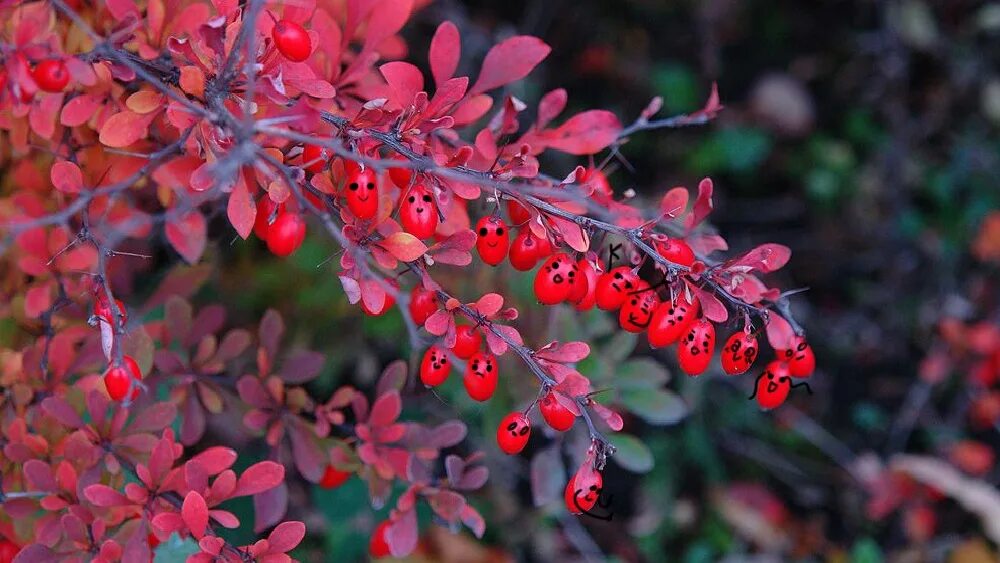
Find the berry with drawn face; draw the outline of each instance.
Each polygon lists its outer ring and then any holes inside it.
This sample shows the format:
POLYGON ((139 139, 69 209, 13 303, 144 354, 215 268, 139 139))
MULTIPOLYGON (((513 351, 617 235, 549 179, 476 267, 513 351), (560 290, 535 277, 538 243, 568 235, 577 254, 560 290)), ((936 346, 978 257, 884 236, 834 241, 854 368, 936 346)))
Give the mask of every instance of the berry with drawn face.
POLYGON ((438 346, 430 346, 424 354, 421 364, 419 373, 421 381, 425 385, 431 387, 439 385, 445 381, 450 374, 451 366, 446 351, 438 346))
POLYGON ((711 361, 715 344, 715 327, 708 319, 702 318, 695 321, 687 333, 678 344, 677 351, 678 359, 681 369, 690 376, 697 376, 704 372, 708 367, 711 361))
POLYGON ((559 402, 556 397, 555 392, 551 391, 539 401, 539 410, 543 418, 548 425, 555 430, 562 432, 570 429, 574 424, 576 417, 574 413, 559 402))
POLYGON ((439 220, 437 207, 433 196, 429 188, 423 184, 416 184, 409 191, 400 206, 400 220, 404 230, 419 239, 425 239, 433 236, 438 226, 439 220))
POLYGON ((477 239, 476 246, 482 260, 492 266, 498 265, 506 257, 510 243, 508 227, 503 220, 495 216, 487 216, 480 219, 476 226, 477 239))
POLYGON ((509 252, 509 260, 513 268, 519 271, 527 271, 533 269, 540 258, 539 254, 540 248, 539 239, 531 232, 530 228, 522 228, 511 244, 509 252))
POLYGON ((785 361, 788 362, 789 372, 792 377, 805 378, 811 376, 815 368, 815 357, 811 347, 802 336, 796 336, 792 342, 792 348, 779 351, 778 356, 785 361))
POLYGON ((497 441, 500 448, 503 452, 509 455, 514 455, 522 451, 526 445, 529 439, 531 430, 529 421, 523 413, 514 411, 510 413, 502 419, 497 429, 497 441))
POLYGON ((308 58, 312 50, 311 39, 307 31, 300 25, 290 20, 283 19, 274 23, 272 30, 272 38, 277 49, 284 57, 293 62, 302 62, 308 58))
POLYGON ((632 269, 626 266, 619 266, 605 273, 598 277, 595 293, 596 305, 603 310, 610 311, 619 309, 624 303, 629 294, 636 289, 639 279, 632 269))
POLYGON ((480 332, 470 325, 460 325, 456 327, 456 340, 452 350, 455 355, 462 359, 469 359, 474 354, 478 352, 482 346, 483 338, 480 332))
POLYGON ((656 309, 660 304, 660 300, 655 290, 651 289, 648 283, 640 280, 635 290, 628 295, 619 312, 619 322, 621 327, 628 332, 639 333, 646 330, 656 309))
POLYGON ((651 319, 647 334, 650 345, 655 348, 667 346, 676 342, 687 333, 689 329, 696 319, 700 311, 699 301, 693 297, 688 301, 687 292, 681 291, 670 301, 664 302, 658 306, 651 319))
POLYGON ((721 363, 724 371, 730 375, 738 375, 748 371, 756 359, 758 351, 757 340, 755 333, 740 330, 729 337, 724 346, 721 353, 721 363))
POLYGON ((498 380, 498 367, 496 358, 490 353, 481 351, 476 353, 467 361, 466 368, 463 378, 463 383, 470 398, 476 401, 482 402, 491 398, 496 388, 498 380))
POLYGON ((586 311, 592 309, 596 303, 596 294, 599 275, 596 268, 587 259, 583 259, 578 263, 582 276, 584 277, 587 290, 584 296, 576 302, 575 309, 578 311, 586 311))
POLYGON ((408 308, 411 316, 415 324, 422 326, 431 315, 437 311, 438 305, 435 291, 425 289, 422 285, 418 283, 411 290, 408 308))
POLYGON ((557 253, 549 258, 536 273, 534 284, 534 292, 539 302, 545 305, 553 305, 565 301, 570 295, 576 285, 578 279, 582 277, 576 262, 564 253, 557 253))
POLYGON ((776 360, 767 365, 764 372, 759 376, 755 384, 754 396, 761 409, 773 409, 784 403, 790 392, 792 383, 787 362, 776 360))
POLYGON ((564 500, 568 511, 573 514, 579 514, 590 511, 596 504, 601 494, 603 487, 603 479, 600 472, 585 464, 569 481, 564 492, 564 500))
POLYGON ((347 172, 345 191, 345 198, 349 209, 358 219, 371 219, 377 214, 379 202, 379 196, 375 171, 368 167, 362 167, 355 163, 348 161, 345 165, 347 172))

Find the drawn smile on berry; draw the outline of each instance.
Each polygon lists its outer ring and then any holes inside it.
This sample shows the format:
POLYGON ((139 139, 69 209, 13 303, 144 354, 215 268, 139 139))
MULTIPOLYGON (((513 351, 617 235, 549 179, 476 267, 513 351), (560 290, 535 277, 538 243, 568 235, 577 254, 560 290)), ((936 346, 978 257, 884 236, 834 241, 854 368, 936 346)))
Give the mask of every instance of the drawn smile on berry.
POLYGON ((771 380, 768 384, 767 389, 769 393, 771 393, 776 392, 778 388, 778 384, 772 381, 771 380))

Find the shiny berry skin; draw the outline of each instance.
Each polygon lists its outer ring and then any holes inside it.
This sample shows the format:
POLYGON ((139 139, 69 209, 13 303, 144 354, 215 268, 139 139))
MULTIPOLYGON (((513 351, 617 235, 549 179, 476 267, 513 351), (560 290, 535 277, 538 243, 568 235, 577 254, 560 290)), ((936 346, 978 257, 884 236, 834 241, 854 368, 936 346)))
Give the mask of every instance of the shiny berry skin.
POLYGON ((319 173, 323 171, 326 166, 329 159, 328 149, 316 145, 306 144, 303 149, 302 156, 303 165, 306 171, 313 173, 319 173))
POLYGON ((561 252, 549 257, 536 274, 534 282, 534 292, 539 302, 545 305, 552 305, 560 303, 567 299, 575 287, 578 279, 583 277, 579 272, 577 264, 566 254, 561 252))
POLYGON ((758 347, 756 335, 745 331, 740 331, 731 335, 727 340, 721 352, 721 363, 724 371, 730 375, 737 375, 747 372, 752 366, 757 357, 758 347))
POLYGON ((53 93, 62 92, 68 84, 70 79, 70 74, 64 61, 60 59, 47 59, 38 63, 32 73, 32 77, 40 89, 44 91, 53 93))
MULTIPOLYGON (((385 298, 381 309, 377 311, 371 310, 365 303, 363 298, 360 302, 361 308, 368 316, 380 316, 391 310, 395 306, 396 302, 395 294, 387 289, 385 291, 385 298)), ((391 280, 387 280, 388 285, 396 291, 399 291, 399 285, 397 281, 389 279, 391 280)))
POLYGON ((637 276, 629 266, 619 266, 599 276, 595 292, 596 305, 603 310, 610 311, 619 309, 624 303, 629 293, 635 290, 639 281, 637 276))
POLYGON ((576 417, 574 413, 560 403, 557 399, 554 392, 551 391, 539 401, 539 410, 543 418, 548 425, 555 430, 562 432, 569 430, 574 424, 576 417))
POLYGON ((432 387, 442 384, 450 375, 451 365, 445 350, 436 346, 430 346, 424 355, 420 367, 419 375, 422 383, 427 386, 432 387))
POLYGON ((541 260, 545 259, 552 255, 554 249, 552 244, 548 237, 539 237, 535 236, 538 243, 538 259, 541 260))
POLYGON ((519 202, 515 200, 508 200, 507 205, 508 215, 512 224, 516 226, 523 225, 529 221, 531 216, 529 211, 519 202))
POLYGON ((341 471, 332 465, 327 465, 323 475, 318 483, 321 488, 328 489, 336 488, 340 486, 349 479, 352 473, 347 471, 341 471))
POLYGON ((636 289, 628 295, 619 312, 619 322, 621 327, 628 332, 639 333, 646 330, 656 309, 660 304, 660 300, 655 290, 650 289, 649 284, 641 280, 636 289))
MULTIPOLYGON (((111 399, 115 401, 121 401, 127 395, 133 379, 137 381, 141 380, 142 375, 137 363, 132 357, 127 355, 122 357, 122 364, 109 367, 104 374, 103 379, 108 393, 111 399)), ((138 388, 134 388, 132 395, 133 400, 138 393, 138 388)))
MULTIPOLYGON (((115 314, 109 304, 106 296, 102 291, 98 296, 94 304, 94 308, 93 315, 102 321, 110 325, 114 323, 115 314)), ((122 315, 122 324, 127 323, 127 314, 124 303, 121 300, 115 299, 116 304, 122 315)))
POLYGON ((409 312, 413 320, 418 326, 422 326, 430 316, 438 310, 438 304, 435 291, 425 289, 422 285, 418 284, 412 288, 410 295, 410 300, 408 306, 409 312))
POLYGON ((482 402, 491 398, 497 386, 498 378, 498 367, 496 358, 490 353, 481 351, 476 353, 467 361, 466 368, 463 378, 463 383, 470 398, 476 401, 482 402))
POLYGON ((400 220, 404 230, 419 239, 425 239, 433 236, 438 226, 439 218, 436 204, 433 196, 425 184, 416 184, 411 188, 400 206, 400 220))
POLYGON ((596 293, 599 276, 596 268, 586 260, 581 260, 579 264, 581 273, 586 280, 587 291, 583 298, 576 303, 575 308, 578 311, 586 311, 592 309, 596 303, 596 293), (581 263, 586 262, 586 267, 581 263))
POLYGON ((802 336, 796 336, 793 340, 793 349, 783 350, 778 352, 778 357, 789 363, 788 364, 789 372, 792 377, 802 378, 806 378, 811 376, 815 368, 815 357, 811 347, 802 336))
POLYGON ((377 178, 374 170, 370 168, 360 168, 356 163, 349 163, 344 167, 348 170, 345 191, 345 197, 349 210, 359 219, 371 219, 377 214, 379 202, 379 194, 377 184, 377 178))
POLYGON ((503 418, 498 427, 496 436, 498 445, 503 452, 509 455, 514 455, 520 453, 526 445, 530 436, 530 424, 526 416, 520 412, 512 412, 503 418))
POLYGON ((268 249, 277 256, 286 257, 292 254, 300 247, 304 240, 306 232, 306 223, 299 214, 291 212, 280 213, 268 230, 266 242, 268 249))
POLYGON ((388 520, 380 523, 373 532, 369 544, 369 552, 370 556, 377 559, 389 556, 391 552, 385 537, 387 530, 392 523, 388 520))
POLYGON ((522 228, 511 244, 509 251, 509 260, 513 268, 519 271, 528 271, 535 267, 539 259, 539 239, 531 232, 530 228, 522 228))
MULTIPOLYGON (((401 190, 405 191, 410 186, 413 175, 413 170, 409 168, 397 167, 390 167, 388 170, 388 174, 391 182, 401 190)), ((404 162, 408 162, 410 160, 403 155, 397 154, 392 159, 404 162)))
POLYGON ((584 300, 588 295, 588 293, 593 293, 594 289, 590 287, 590 280, 592 276, 586 272, 595 270, 587 259, 583 258, 576 262, 577 270, 573 280, 573 284, 569 295, 567 299, 570 303, 577 304, 584 300))
POLYGON ((569 481, 564 492, 564 501, 568 511, 573 514, 579 514, 591 510, 597 502, 603 488, 603 477, 599 472, 591 468, 581 468, 569 481))
POLYGON ((502 262, 506 256, 510 244, 508 227, 501 218, 493 216, 487 216, 482 218, 477 222, 475 230, 477 234, 476 247, 482 260, 491 266, 495 266, 502 262))
POLYGON ((286 59, 295 62, 302 62, 308 58, 312 50, 311 39, 307 31, 300 25, 292 21, 283 19, 275 23, 272 32, 272 38, 277 49, 286 59))
POLYGON ((702 318, 695 321, 687 333, 678 344, 677 351, 678 361, 682 370, 690 376, 697 376, 704 372, 710 365, 715 345, 715 326, 708 319, 702 318))
POLYGON ((696 258, 694 252, 686 242, 681 239, 662 236, 657 236, 654 240, 654 244, 656 249, 661 256, 672 263, 690 267, 694 263, 696 258))
POLYGON ((685 291, 681 291, 670 301, 661 303, 654 313, 649 325, 647 335, 650 345, 655 348, 667 346, 674 343, 687 334, 688 330, 695 321, 700 311, 700 305, 698 299, 692 297, 693 301, 689 301, 685 291))
POLYGON ((7 540, 0 540, 0 563, 11 563, 20 552, 20 548, 12 542, 7 540))
POLYGON ((473 327, 469 325, 458 325, 456 328, 456 340, 455 344, 452 348, 452 352, 461 359, 468 359, 478 352, 482 346, 483 338, 481 333, 473 327))
POLYGON ((280 206, 265 194, 264 196, 259 199, 256 204, 256 213, 253 231, 256 236, 263 241, 267 240, 271 225, 269 223, 274 210, 280 206))
POLYGON ((757 402, 762 409, 773 409, 785 402, 791 389, 791 379, 787 362, 776 360, 769 363, 756 381, 754 394, 757 402))

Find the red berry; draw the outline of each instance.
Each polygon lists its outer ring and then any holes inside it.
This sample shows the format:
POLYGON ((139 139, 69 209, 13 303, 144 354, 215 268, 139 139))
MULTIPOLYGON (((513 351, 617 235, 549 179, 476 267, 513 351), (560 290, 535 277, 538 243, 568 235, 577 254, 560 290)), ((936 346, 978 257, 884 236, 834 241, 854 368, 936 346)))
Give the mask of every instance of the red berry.
POLYGON ((377 214, 379 203, 379 197, 376 174, 372 168, 362 168, 354 162, 347 162, 345 166, 347 173, 345 196, 348 208, 359 219, 371 219, 377 214))
POLYGON ((772 409, 781 405, 787 398, 791 389, 791 380, 787 363, 776 359, 767 365, 764 372, 760 375, 755 383, 754 397, 762 409, 772 409))
POLYGON ((470 359, 475 353, 479 351, 482 345, 483 338, 480 332, 470 325, 460 325, 456 327, 456 340, 452 350, 455 355, 462 359, 470 359))
POLYGON ((694 322, 684 338, 678 343, 677 354, 681 369, 690 376, 697 376, 704 372, 710 365, 715 345, 715 326, 708 319, 702 318, 694 322))
POLYGON ((576 262, 577 269, 575 274, 572 279, 572 285, 568 300, 571 303, 577 304, 584 300, 588 295, 588 293, 593 293, 594 289, 590 285, 590 279, 592 276, 588 274, 588 271, 593 272, 594 270, 593 266, 586 258, 582 258, 576 262))
POLYGON ((520 231, 511 244, 509 252, 509 260, 512 266, 519 271, 527 271, 532 269, 537 263, 539 259, 539 251, 540 249, 539 240, 527 227, 520 230, 520 231))
MULTIPOLYGON (((127 355, 123 356, 121 364, 110 366, 106 371, 103 377, 107 391, 111 399, 115 401, 120 401, 124 399, 128 392, 133 380, 137 381, 141 380, 142 375, 137 363, 132 357, 127 355)), ((139 392, 137 386, 133 391, 131 398, 135 398, 139 392)))
POLYGON ((463 383, 468 394, 473 400, 481 402, 491 398, 496 388, 498 380, 498 366, 495 356, 487 352, 476 352, 467 362, 463 383))
POLYGON ((600 472, 593 468, 588 460, 568 482, 564 493, 564 501, 568 511, 575 515, 591 510, 598 500, 603 488, 603 478, 600 472))
MULTIPOLYGON (((266 194, 258 200, 256 206, 256 213, 253 231, 256 236, 263 241, 267 240, 271 225, 269 222, 274 212, 280 206, 266 194)), ((284 209, 283 203, 280 209, 284 209)))
POLYGON ((509 244, 509 233, 506 225, 501 218, 493 216, 487 216, 480 219, 476 225, 477 239, 476 246, 482 260, 489 265, 495 266, 502 262, 507 255, 509 244))
POLYGON ((571 410, 561 404, 556 397, 555 392, 550 391, 539 403, 539 410, 543 418, 548 425, 555 430, 562 432, 570 429, 575 422, 576 416, 571 410))
POLYGON ((529 221, 531 216, 529 211, 519 202, 515 200, 508 200, 507 205, 508 215, 512 224, 516 226, 523 225, 529 221))
MULTIPOLYGON (((391 310, 395 306, 396 300, 394 292, 387 289, 385 291, 385 297, 381 309, 377 310, 377 311, 370 309, 363 299, 360 302, 362 310, 369 316, 380 316, 391 310)), ((386 280, 388 284, 394 291, 398 292, 399 288, 399 284, 396 280, 386 280)))
POLYGON ((419 375, 422 383, 427 386, 433 387, 439 385, 445 381, 450 374, 451 366, 447 354, 445 350, 436 346, 431 346, 425 353, 421 363, 419 375))
POLYGON ((636 289, 639 279, 629 266, 619 266, 599 276, 595 292, 596 305, 603 310, 610 311, 619 309, 625 301, 629 293, 636 289))
POLYGON ((640 281, 635 290, 628 295, 619 312, 619 322, 621 327, 628 332, 639 333, 647 329, 650 325, 651 319, 655 311, 660 304, 660 300, 655 290, 651 289, 646 281, 640 281))
POLYGON ((439 309, 435 291, 425 289, 422 285, 418 284, 413 287, 410 294, 410 299, 408 307, 411 316, 413 320, 418 326, 422 326, 430 316, 439 309))
POLYGON ((306 171, 313 173, 319 173, 323 171, 329 159, 328 149, 316 145, 310 144, 306 144, 303 149, 302 156, 303 165, 306 171))
POLYGON ((750 332, 741 331, 731 335, 726 342, 721 354, 721 362, 723 369, 727 374, 734 375, 742 374, 749 370, 756 359, 758 351, 756 335, 750 332))
POLYGON ((569 297, 575 286, 578 278, 583 278, 576 263, 565 253, 560 252, 550 257, 537 272, 534 281, 534 292, 539 302, 546 305, 553 305, 563 302, 569 297))
POLYGON ((523 413, 514 411, 510 413, 502 419, 497 429, 497 442, 502 451, 509 455, 513 455, 522 451, 526 445, 530 436, 530 424, 527 418, 523 413))
POLYGON ((686 242, 681 239, 668 237, 663 235, 659 235, 654 238, 655 246, 659 254, 664 258, 672 263, 690 267, 694 263, 696 258, 694 252, 686 242))
POLYGON ((538 243, 538 259, 541 260, 549 257, 554 251, 553 245, 547 236, 543 237, 539 237, 535 236, 538 243))
POLYGON ((299 214, 285 211, 278 216, 268 229, 266 242, 269 250, 278 257, 285 257, 291 255, 300 247, 304 240, 306 231, 306 224, 299 214))
POLYGON ((327 465, 323 475, 318 483, 321 488, 328 489, 332 489, 341 486, 352 474, 351 472, 338 470, 337 468, 332 465, 327 465))
POLYGON ((20 548, 12 542, 7 540, 0 540, 0 563, 11 563, 20 551, 20 548))
MULTIPOLYGON (((93 315, 97 317, 102 321, 109 324, 114 324, 114 314, 103 291, 101 291, 98 296, 94 304, 94 308, 93 315)), ((127 323, 127 312, 124 304, 121 300, 115 299, 118 308, 122 315, 122 324, 127 323)))
POLYGON ((374 558, 382 558, 390 555, 390 549, 385 537, 387 530, 392 523, 388 520, 380 523, 373 532, 369 544, 369 553, 374 558))
POLYGON ((433 236, 438 226, 439 220, 437 207, 431 191, 423 184, 416 184, 411 188, 400 206, 400 220, 404 230, 419 239, 425 239, 433 236))
POLYGON ((584 311, 592 309, 596 303, 596 293, 599 276, 595 267, 586 260, 582 260, 579 264, 581 272, 586 281, 587 291, 583 298, 578 301, 575 307, 577 311, 584 311), (586 265, 581 264, 586 262, 586 265))
POLYGON ((308 58, 312 50, 311 39, 307 31, 300 25, 292 21, 283 19, 275 23, 272 32, 272 38, 278 51, 287 59, 294 62, 302 62, 308 58))
POLYGON ((793 340, 792 345, 792 349, 783 350, 778 353, 778 357, 789 363, 789 372, 792 377, 805 378, 811 376, 815 368, 815 357, 811 347, 802 336, 796 336, 793 340))
POLYGON ((64 61, 60 59, 48 59, 38 63, 32 73, 32 77, 40 89, 47 92, 62 92, 69 82, 70 74, 64 61))
MULTIPOLYGON (((391 181, 401 190, 406 190, 410 185, 413 175, 413 170, 409 168, 397 167, 392 167, 387 170, 391 181)), ((406 157, 397 153, 392 159, 406 162, 410 160, 406 157)))
MULTIPOLYGON (((151 531, 147 536, 147 541, 150 547, 150 548, 154 548, 160 544, 161 540, 151 531)), ((0 558, 0 563, 4 563, 4 559, 0 558)))
POLYGON ((679 340, 682 336, 686 335, 689 329, 696 319, 700 309, 699 301, 695 298, 690 302, 685 291, 681 291, 671 301, 660 304, 652 316, 647 334, 650 345, 655 348, 667 346, 679 340))

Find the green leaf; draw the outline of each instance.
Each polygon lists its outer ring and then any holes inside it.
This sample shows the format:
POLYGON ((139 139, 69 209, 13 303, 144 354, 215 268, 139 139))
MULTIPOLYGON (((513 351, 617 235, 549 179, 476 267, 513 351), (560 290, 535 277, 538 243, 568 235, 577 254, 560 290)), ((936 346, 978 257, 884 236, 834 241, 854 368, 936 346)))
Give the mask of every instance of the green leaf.
POLYGON ((603 355, 607 358, 609 362, 616 363, 621 361, 628 357, 635 348, 637 339, 637 334, 625 331, 618 331, 601 349, 603 355))
POLYGON ((619 465, 625 469, 635 473, 645 473, 651 470, 654 465, 654 459, 652 454, 648 447, 641 441, 633 435, 621 433, 615 433, 608 437, 611 443, 615 446, 617 450, 613 458, 619 465))
POLYGON ((866 538, 856 542, 852 550, 851 559, 851 563, 883 563, 883 554, 875 541, 870 538, 866 538))
POLYGON ((200 552, 200 548, 195 540, 190 538, 181 539, 178 534, 174 533, 165 541, 159 544, 154 550, 154 563, 175 563, 184 561, 190 556, 200 552))
POLYGON ((676 424, 688 414, 688 408, 686 404, 676 393, 667 390, 649 389, 627 389, 620 394, 620 402, 630 411, 638 415, 650 423, 662 425, 676 424))
POLYGON ((662 364, 650 358, 643 357, 626 361, 620 364, 616 371, 613 383, 615 387, 623 390, 630 389, 657 389, 670 380, 670 374, 662 364))

